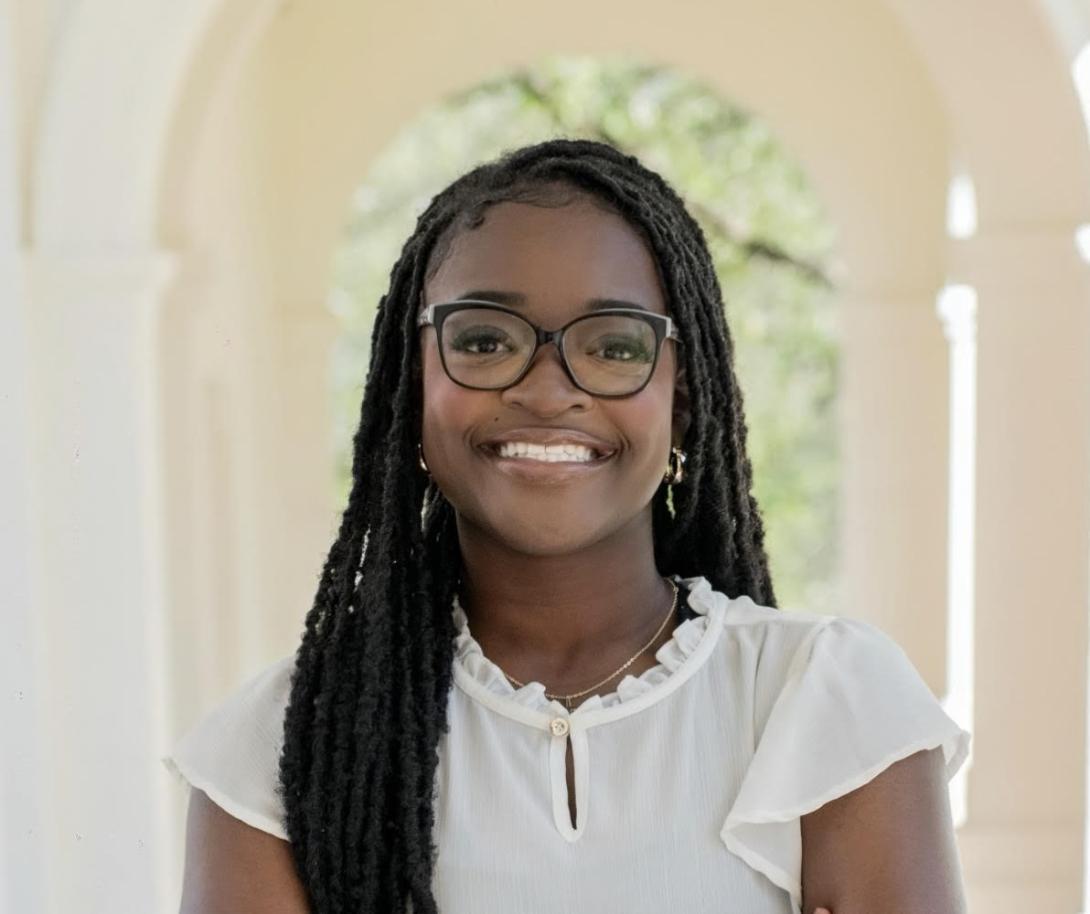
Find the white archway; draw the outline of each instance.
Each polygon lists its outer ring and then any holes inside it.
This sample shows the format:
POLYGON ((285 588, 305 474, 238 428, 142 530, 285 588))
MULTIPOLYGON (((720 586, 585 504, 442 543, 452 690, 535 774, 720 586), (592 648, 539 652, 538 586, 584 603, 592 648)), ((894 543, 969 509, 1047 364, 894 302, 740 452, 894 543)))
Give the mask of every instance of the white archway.
POLYGON ((1087 143, 1053 21, 1074 21, 1029 0, 924 9, 905 0, 852 0, 831 10, 777 0, 733 14, 730 2, 713 12, 694 0, 674 9, 671 30, 655 30, 616 3, 559 5, 531 30, 480 2, 428 9, 425 30, 414 6, 208 0, 183 6, 148 0, 87 0, 73 9, 46 98, 29 202, 31 236, 26 271, 34 305, 35 409, 56 451, 39 445, 38 472, 52 481, 40 508, 51 561, 39 574, 39 657, 52 676, 40 708, 51 758, 85 752, 88 764, 77 772, 57 765, 42 825, 46 860, 71 874, 54 886, 49 910, 67 910, 94 896, 113 910, 154 909, 177 861, 162 773, 146 766, 170 735, 156 712, 169 699, 185 718, 209 696, 169 693, 174 681, 224 683, 239 671, 210 652, 219 643, 254 663, 294 631, 329 535, 329 506, 315 501, 323 456, 304 440, 287 451, 279 414, 258 408, 276 396, 293 423, 320 435, 321 366, 329 328, 315 312, 345 200, 366 161, 406 116, 448 90, 546 51, 633 51, 694 73, 765 116, 806 165, 844 232, 846 380, 855 394, 845 402, 845 472, 857 482, 846 503, 846 613, 870 615, 906 645, 935 689, 942 688, 942 652, 923 633, 941 632, 945 586, 940 573, 918 580, 913 570, 943 568, 945 431, 922 420, 944 411, 946 352, 932 302, 948 275, 975 284, 980 294, 979 530, 978 727, 970 825, 961 837, 966 872, 980 902, 997 911, 1071 907, 1082 821, 1061 805, 1082 786, 1082 750, 1051 758, 1048 783, 1038 781, 1046 704, 1064 720, 1085 721, 1085 694, 1061 687, 1083 667, 1086 641, 1087 447, 1084 434, 1090 395, 1085 270, 1073 255, 1072 232, 1089 212, 1087 143), (980 201, 980 231, 970 242, 949 242, 942 233, 946 173, 955 155, 973 175, 980 201), (226 480, 227 524, 201 502, 219 479, 226 480), (117 745, 102 735, 118 708, 130 719, 129 742, 117 745), (1041 605, 1064 624, 1062 640, 1029 623, 1041 605), (191 434, 203 466, 179 465, 170 455, 191 434), (1033 810, 1005 788, 1011 782, 1038 783, 1033 810), (1018 717, 1011 707, 1010 669, 1029 696, 1018 717), (290 548, 276 532, 290 516, 303 526, 290 548), (472 46, 443 39, 466 28, 479 38, 472 46), (1042 147, 1026 138, 1047 138, 1047 168, 1033 168, 1042 147), (148 876, 114 877, 138 859, 148 876), (1041 529, 1051 530, 1050 555, 1036 551, 1041 529), (96 702, 71 704, 93 681, 96 702), (95 840, 73 845, 71 836, 90 826, 95 840), (203 613, 206 636, 182 620, 203 613), (116 53, 118 23, 125 23, 125 54, 116 53), (1045 897, 1032 879, 1057 887, 1045 897), (913 614, 927 624, 901 630, 913 614), (131 568, 123 579, 100 570, 131 568))

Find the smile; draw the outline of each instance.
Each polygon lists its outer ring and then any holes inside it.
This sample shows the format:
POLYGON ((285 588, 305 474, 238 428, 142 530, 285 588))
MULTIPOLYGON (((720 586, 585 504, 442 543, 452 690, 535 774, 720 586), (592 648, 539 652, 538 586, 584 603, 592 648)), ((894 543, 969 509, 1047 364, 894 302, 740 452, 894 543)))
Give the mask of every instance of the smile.
POLYGON ((542 446, 516 442, 507 442, 502 444, 483 448, 493 466, 506 475, 527 482, 545 484, 557 484, 573 480, 595 473, 612 458, 612 454, 602 455, 582 445, 567 444, 542 446))
POLYGON ((577 444, 542 445, 524 442, 505 442, 495 447, 496 454, 501 458, 530 459, 545 462, 591 462, 599 456, 592 448, 577 444))

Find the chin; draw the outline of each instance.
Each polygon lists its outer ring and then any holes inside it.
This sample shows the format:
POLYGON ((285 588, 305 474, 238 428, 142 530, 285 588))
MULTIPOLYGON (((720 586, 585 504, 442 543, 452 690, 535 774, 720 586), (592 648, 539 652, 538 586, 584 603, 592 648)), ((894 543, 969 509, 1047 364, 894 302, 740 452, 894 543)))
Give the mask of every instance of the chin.
MULTIPOLYGON (((555 509, 539 523, 524 513, 517 516, 494 517, 487 528, 492 536, 524 555, 548 556, 571 555, 588 550, 614 537, 628 538, 639 534, 636 529, 651 522, 649 508, 630 516, 616 514, 616 506, 585 504, 581 510, 566 515, 566 523, 559 518, 555 509)), ((549 514, 547 505, 543 515, 549 514)))
POLYGON ((533 529, 526 522, 514 527, 504 526, 492 527, 493 535, 512 549, 525 555, 542 556, 558 556, 576 553, 599 541, 604 536, 604 531, 587 529, 577 523, 563 528, 544 529, 540 527, 533 529))

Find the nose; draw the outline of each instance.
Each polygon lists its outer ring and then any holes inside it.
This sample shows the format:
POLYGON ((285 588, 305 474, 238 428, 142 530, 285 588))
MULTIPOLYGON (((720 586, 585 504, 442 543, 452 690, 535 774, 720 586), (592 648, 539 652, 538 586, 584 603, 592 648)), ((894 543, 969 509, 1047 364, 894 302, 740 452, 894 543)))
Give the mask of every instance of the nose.
POLYGON ((561 414, 570 408, 589 409, 593 402, 593 397, 577 387, 567 373, 555 341, 551 341, 538 349, 531 364, 526 373, 518 383, 501 392, 501 398, 507 405, 523 407, 539 415, 550 416, 561 414))

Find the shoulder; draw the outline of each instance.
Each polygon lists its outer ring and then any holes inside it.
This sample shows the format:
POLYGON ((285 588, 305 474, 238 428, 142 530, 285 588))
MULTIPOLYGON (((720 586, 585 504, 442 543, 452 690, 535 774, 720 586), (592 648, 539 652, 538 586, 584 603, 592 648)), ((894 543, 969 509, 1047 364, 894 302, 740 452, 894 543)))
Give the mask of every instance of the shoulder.
POLYGON ((722 622, 727 641, 742 645, 752 654, 760 655, 763 660, 779 659, 783 671, 795 670, 819 654, 862 651, 894 652, 904 658, 904 653, 898 644, 877 625, 854 617, 819 613, 796 609, 782 609, 759 604, 747 596, 727 598, 722 613, 722 622))
POLYGON ((290 696, 295 657, 293 652, 268 665, 239 685, 201 718, 181 737, 162 761, 171 772, 191 786, 204 792, 223 809, 241 821, 277 837, 285 838, 282 804, 279 795, 279 760, 283 745, 283 719, 290 696))
POLYGON ((735 655, 739 672, 752 690, 755 732, 759 741, 799 752, 836 741, 860 749, 864 743, 872 746, 875 766, 870 775, 889 763, 888 748, 904 748, 906 736, 917 739, 917 749, 935 745, 936 733, 945 745, 948 776, 952 775, 968 753, 968 735, 949 716, 901 645, 876 624, 858 618, 760 606, 746 596, 733 600, 724 615, 726 641, 735 655))
POLYGON ((723 628, 722 647, 730 656, 730 662, 737 671, 751 676, 760 691, 778 690, 802 656, 806 654, 821 631, 837 621, 839 617, 798 610, 786 610, 760 604, 747 595, 724 598, 720 616, 723 628))
POLYGON ((766 659, 774 654, 789 658, 793 664, 821 644, 824 650, 876 649, 881 652, 903 653, 895 641, 876 625, 854 617, 813 612, 802 609, 782 609, 761 604, 746 594, 732 596, 715 589, 705 576, 674 577, 687 588, 687 602, 697 612, 721 624, 726 634, 725 641, 750 654, 759 654, 766 659))
POLYGON ((295 665, 295 656, 294 652, 274 661, 246 679, 209 712, 204 721, 249 722, 253 727, 265 730, 274 729, 278 732, 282 723, 282 716, 290 696, 291 680, 295 665))
POLYGON ((224 745, 239 751, 275 750, 277 756, 282 745, 283 718, 290 696, 295 657, 293 652, 269 664, 245 680, 205 714, 182 738, 179 747, 201 757, 214 753, 216 761, 226 761, 224 745))
POLYGON ((759 604, 747 596, 728 599, 722 611, 724 661, 738 687, 748 694, 758 735, 777 705, 804 707, 829 727, 832 718, 861 725, 860 715, 867 717, 866 726, 881 726, 883 717, 893 726, 899 716, 912 713, 911 709, 932 708, 934 699, 905 650, 876 624, 857 618, 798 610, 784 610, 759 604), (894 712, 877 713, 883 705, 894 712))

